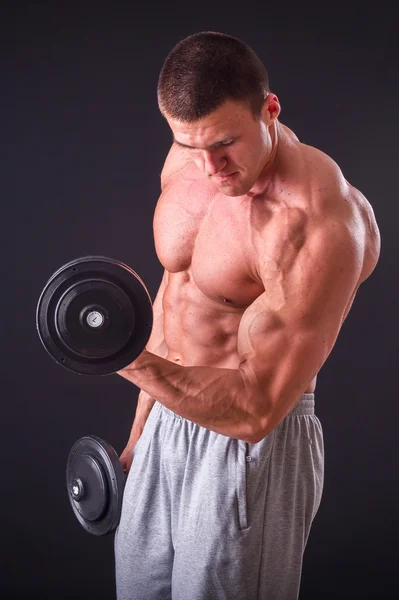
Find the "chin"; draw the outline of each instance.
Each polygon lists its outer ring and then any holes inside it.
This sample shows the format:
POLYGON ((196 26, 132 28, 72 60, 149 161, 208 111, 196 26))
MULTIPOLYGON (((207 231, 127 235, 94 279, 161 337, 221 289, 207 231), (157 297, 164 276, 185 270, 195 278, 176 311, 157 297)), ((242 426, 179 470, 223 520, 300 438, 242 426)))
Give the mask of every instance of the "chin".
POLYGON ((218 186, 219 192, 226 196, 233 197, 243 196, 250 190, 252 186, 247 183, 249 182, 239 182, 237 183, 232 183, 229 185, 222 185, 218 186))
POLYGON ((226 196, 231 197, 238 197, 243 195, 246 193, 239 190, 220 190, 221 193, 226 196))
POLYGON ((234 197, 242 196, 248 193, 250 190, 252 186, 248 185, 242 185, 238 186, 231 186, 231 188, 227 188, 221 189, 220 190, 223 194, 227 196, 234 197))

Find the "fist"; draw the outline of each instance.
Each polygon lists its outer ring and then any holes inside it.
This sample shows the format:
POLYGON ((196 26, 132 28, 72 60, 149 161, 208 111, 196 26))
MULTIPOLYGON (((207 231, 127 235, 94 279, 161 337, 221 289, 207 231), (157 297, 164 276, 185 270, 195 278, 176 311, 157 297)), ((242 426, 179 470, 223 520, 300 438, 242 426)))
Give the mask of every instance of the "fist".
POLYGON ((131 439, 121 454, 119 459, 122 466, 124 472, 125 472, 126 475, 130 470, 133 459, 133 451, 136 444, 138 440, 138 436, 137 438, 132 441, 131 439))

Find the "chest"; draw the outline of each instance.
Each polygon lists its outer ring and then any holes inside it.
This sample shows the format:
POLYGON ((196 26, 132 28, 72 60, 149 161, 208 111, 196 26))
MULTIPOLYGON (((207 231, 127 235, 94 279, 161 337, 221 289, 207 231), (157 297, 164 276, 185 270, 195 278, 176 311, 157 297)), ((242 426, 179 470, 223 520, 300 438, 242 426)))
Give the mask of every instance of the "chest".
POLYGON ((222 202, 214 201, 202 206, 198 204, 194 207, 177 203, 165 203, 157 212, 155 232, 155 243, 158 256, 165 269, 171 273, 185 272, 189 275, 187 279, 206 296, 218 302, 229 304, 234 307, 246 307, 263 292, 262 282, 257 274, 256 253, 253 243, 253 230, 250 215, 245 207, 240 205, 236 200, 223 197, 222 202), (233 211, 234 200, 236 204, 233 211), (230 206, 225 205, 230 202, 230 206))

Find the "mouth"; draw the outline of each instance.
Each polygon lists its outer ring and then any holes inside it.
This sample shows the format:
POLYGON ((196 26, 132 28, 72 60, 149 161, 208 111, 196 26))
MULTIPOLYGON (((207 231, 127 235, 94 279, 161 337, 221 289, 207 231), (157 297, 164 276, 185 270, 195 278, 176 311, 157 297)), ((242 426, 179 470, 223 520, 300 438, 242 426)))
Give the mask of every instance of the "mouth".
POLYGON ((230 174, 227 174, 215 175, 211 178, 214 180, 218 182, 218 183, 222 183, 230 181, 237 173, 238 172, 234 172, 230 174))

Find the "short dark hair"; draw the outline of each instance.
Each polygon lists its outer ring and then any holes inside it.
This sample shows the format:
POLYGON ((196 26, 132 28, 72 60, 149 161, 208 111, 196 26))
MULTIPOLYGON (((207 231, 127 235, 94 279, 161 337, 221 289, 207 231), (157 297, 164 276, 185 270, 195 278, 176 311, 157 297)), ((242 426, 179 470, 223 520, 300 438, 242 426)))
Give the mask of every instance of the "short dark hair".
POLYGON ((218 108, 228 99, 247 103, 251 109, 254 117, 259 117, 266 96, 269 91, 269 78, 266 68, 253 50, 244 42, 227 34, 208 31, 193 34, 180 41, 170 52, 165 60, 159 76, 157 92, 160 111, 164 115, 183 122, 193 122, 206 116, 218 108))

